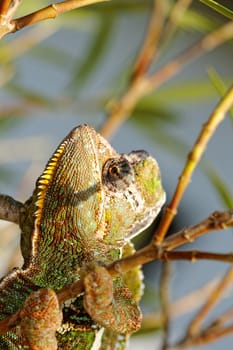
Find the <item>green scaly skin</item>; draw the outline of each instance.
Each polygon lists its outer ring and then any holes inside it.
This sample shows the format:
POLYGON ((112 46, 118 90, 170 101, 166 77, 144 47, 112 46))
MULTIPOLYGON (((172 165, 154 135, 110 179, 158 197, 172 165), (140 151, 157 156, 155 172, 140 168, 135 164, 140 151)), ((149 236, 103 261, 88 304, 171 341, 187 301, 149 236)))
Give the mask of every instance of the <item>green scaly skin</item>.
MULTIPOLYGON (((99 266, 107 265, 122 256, 122 248, 125 256, 132 253, 132 246, 128 243, 131 238, 149 226, 160 210, 165 200, 165 195, 161 183, 159 168, 156 161, 144 151, 135 151, 128 154, 119 154, 97 133, 90 126, 82 125, 72 130, 57 148, 37 182, 33 195, 20 210, 21 248, 24 259, 24 265, 3 278, 0 284, 0 321, 24 307, 25 300, 34 292, 46 287, 58 292, 63 286, 78 280, 80 275, 95 276, 96 272, 100 278, 107 281, 109 277, 99 266), (93 275, 88 273, 93 270, 93 275)), ((109 283, 98 286, 96 281, 92 285, 88 276, 85 296, 81 295, 69 305, 63 306, 63 323, 57 330, 57 345, 39 347, 36 336, 30 340, 34 345, 28 345, 24 338, 25 326, 19 326, 0 338, 0 350, 33 349, 61 349, 92 350, 96 349, 107 350, 124 350, 128 335, 140 328, 141 314, 137 304, 141 293, 141 274, 138 268, 124 276, 113 279, 113 293, 103 298, 104 289, 109 283), (102 302, 107 304, 105 309, 97 308, 102 302), (107 298, 113 298, 114 302, 107 303, 107 298)), ((35 294, 37 310, 40 306, 39 296, 35 294)), ((38 322, 32 318, 32 324, 38 322)))

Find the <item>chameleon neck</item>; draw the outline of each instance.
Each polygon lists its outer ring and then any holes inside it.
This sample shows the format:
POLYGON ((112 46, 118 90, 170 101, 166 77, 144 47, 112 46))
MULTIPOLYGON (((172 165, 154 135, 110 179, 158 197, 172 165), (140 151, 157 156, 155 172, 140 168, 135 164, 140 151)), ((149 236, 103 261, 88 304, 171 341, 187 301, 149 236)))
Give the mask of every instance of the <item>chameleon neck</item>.
POLYGON ((47 286, 56 290, 60 289, 66 284, 70 283, 79 278, 78 269, 94 261, 98 261, 102 263, 107 264, 115 260, 120 257, 120 249, 103 243, 103 242, 86 235, 83 227, 79 225, 80 219, 78 208, 68 201, 48 202, 45 209, 41 210, 40 215, 40 223, 38 225, 36 216, 32 219, 29 213, 36 212, 36 206, 37 194, 35 190, 33 195, 25 204, 20 220, 20 225, 22 230, 21 241, 21 248, 25 263, 23 268, 27 275, 32 281, 35 284, 42 287, 47 286), (33 272, 37 270, 36 274, 33 272))

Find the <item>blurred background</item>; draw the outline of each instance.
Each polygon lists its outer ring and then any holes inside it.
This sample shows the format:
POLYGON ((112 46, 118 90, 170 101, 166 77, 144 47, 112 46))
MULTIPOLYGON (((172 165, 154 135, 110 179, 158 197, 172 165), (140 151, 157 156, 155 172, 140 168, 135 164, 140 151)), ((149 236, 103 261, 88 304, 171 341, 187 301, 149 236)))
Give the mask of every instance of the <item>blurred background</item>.
MULTIPOLYGON (((151 14, 153 0, 113 0, 109 2, 81 8, 7 36, 0 42, 0 192, 8 194, 21 201, 25 201, 32 193, 35 183, 51 154, 62 139, 73 127, 83 123, 88 123, 98 130, 107 118, 109 106, 126 91, 132 67, 142 43, 151 14)), ((169 203, 187 156, 202 126, 220 99, 216 86, 220 80, 229 86, 233 77, 233 47, 231 41, 184 67, 181 72, 138 102, 130 119, 117 130, 110 141, 118 152, 127 152, 134 149, 145 149, 155 157, 160 165, 163 182, 169 203)), ((233 139, 233 121, 228 116, 213 137, 204 156, 204 160, 195 172, 190 185, 183 199, 171 232, 196 223, 206 217, 214 210, 222 210, 231 204, 233 169, 232 161, 233 139)), ((172 38, 164 48, 158 62, 152 65, 151 72, 155 71, 210 31, 229 20, 200 2, 195 0, 185 14, 172 38)), ((212 261, 201 261, 194 264, 187 262, 172 263, 171 296, 172 300, 178 299, 224 273, 229 265, 212 261)), ((2 221, 0 227, 0 237, 1 275, 14 266, 19 266, 21 262, 18 249, 19 231, 17 226, 2 221)), ((145 314, 155 312, 159 309, 158 290, 161 263, 155 262, 144 266, 145 282, 145 294, 142 301, 142 307, 145 314)), ((232 230, 211 233, 186 248, 221 252, 232 252, 233 242, 232 230)), ((145 332, 132 338, 130 349, 142 349, 146 345, 151 349, 158 349, 160 338, 158 331, 145 332)), ((190 312, 172 321, 170 339, 172 343, 181 338, 193 313, 190 312)), ((49 1, 23 2, 17 17, 48 5, 49 1)), ((227 294, 211 316, 233 307, 232 291, 227 294)), ((233 334, 201 349, 230 348, 233 339, 233 334)), ((147 243, 153 230, 149 230, 136 241, 137 248, 147 243)), ((230 7, 231 1, 220 2, 230 7)))

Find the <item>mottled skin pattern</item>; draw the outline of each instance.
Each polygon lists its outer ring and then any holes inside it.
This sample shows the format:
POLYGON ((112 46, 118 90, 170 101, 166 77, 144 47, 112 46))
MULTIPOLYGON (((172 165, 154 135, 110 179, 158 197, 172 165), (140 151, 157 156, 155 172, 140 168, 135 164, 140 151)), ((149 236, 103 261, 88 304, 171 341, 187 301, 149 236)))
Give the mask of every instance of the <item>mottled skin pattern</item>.
POLYGON ((122 251, 124 255, 129 255, 134 250, 129 240, 147 227, 156 216, 164 202, 165 196, 161 183, 159 168, 155 160, 144 151, 134 151, 128 154, 119 154, 97 133, 90 126, 82 125, 72 130, 57 148, 37 182, 32 196, 24 205, 20 215, 21 241, 21 248, 24 259, 24 265, 3 278, 0 284, 0 320, 21 309, 22 323, 12 331, 0 338, 0 349, 37 349, 69 349, 86 350, 90 349, 115 350, 124 349, 128 335, 140 328, 141 314, 138 304, 141 292, 141 277, 140 270, 136 269, 123 276, 112 279, 104 266, 121 257, 122 251), (59 308, 54 301, 54 291, 58 291, 64 286, 77 280, 84 276, 85 292, 70 303, 62 306, 63 320, 61 325, 59 308), (46 339, 46 329, 54 331, 54 326, 57 331, 53 340, 46 339), (54 304, 54 311, 45 311, 54 304), (49 313, 53 315, 50 328, 49 313), (30 314, 30 308, 35 313, 30 314))

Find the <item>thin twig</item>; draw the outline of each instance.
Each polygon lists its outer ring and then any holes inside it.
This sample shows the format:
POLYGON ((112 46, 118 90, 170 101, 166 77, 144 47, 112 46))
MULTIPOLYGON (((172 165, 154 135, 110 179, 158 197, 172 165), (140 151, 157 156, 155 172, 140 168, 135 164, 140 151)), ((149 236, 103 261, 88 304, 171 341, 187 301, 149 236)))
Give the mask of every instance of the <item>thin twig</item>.
POLYGON ((209 217, 191 227, 185 228, 178 232, 166 238, 163 244, 163 247, 166 247, 166 251, 171 250, 185 243, 190 243, 199 237, 207 233, 218 230, 221 230, 225 228, 233 226, 233 210, 223 211, 224 212, 217 211, 213 212, 209 217))
MULTIPOLYGON (((170 311, 169 311, 171 320, 176 319, 196 309, 204 304, 204 300, 208 298, 219 282, 222 278, 215 278, 207 283, 203 286, 191 291, 178 299, 171 302, 170 307, 170 311)), ((152 330, 163 327, 164 321, 163 311, 159 310, 145 315, 142 322, 142 329, 148 330, 152 330)), ((228 317, 228 315, 225 316, 228 317)))
POLYGON ((215 341, 221 337, 232 334, 233 332, 233 327, 232 325, 228 327, 217 327, 212 329, 208 329, 201 333, 195 340, 195 344, 198 345, 202 345, 215 341))
POLYGON ((208 142, 212 136, 218 126, 223 120, 226 114, 230 108, 233 104, 233 85, 231 87, 215 108, 206 124, 203 127, 196 141, 192 150, 189 154, 185 165, 180 177, 175 191, 172 199, 160 223, 159 229, 154 237, 154 244, 161 244, 173 219, 177 212, 177 209, 182 198, 183 194, 191 180, 192 175, 204 152, 206 148, 208 142))
MULTIPOLYGON (((163 245, 159 246, 155 246, 152 244, 150 244, 138 251, 132 255, 120 260, 116 261, 106 268, 113 277, 121 274, 128 271, 134 267, 138 266, 157 259, 167 260, 170 253, 171 255, 171 259, 174 260, 176 255, 176 260, 185 259, 192 260, 194 256, 193 257, 193 252, 174 252, 168 251, 169 247, 169 244, 166 244, 166 238, 163 245)), ((68 285, 62 288, 57 294, 60 303, 73 298, 82 293, 84 289, 83 281, 82 279, 70 285, 68 285)), ((195 259, 212 259, 220 261, 233 262, 233 254, 218 254, 206 252, 195 252, 195 259)), ((4 320, 0 321, 0 334, 4 334, 6 332, 6 328, 9 329, 20 322, 20 319, 14 314, 4 320)), ((177 246, 181 245, 187 242, 187 238, 184 237, 183 232, 181 232, 181 238, 175 241, 180 243, 175 245, 177 246)), ((226 215, 227 224, 229 221, 229 217, 230 216, 226 215)), ((228 227, 226 227, 222 221, 222 228, 228 227)), ((233 212, 231 214, 233 217, 233 212)))
POLYGON ((161 35, 164 25, 165 17, 166 1, 154 0, 153 8, 150 20, 143 44, 137 57, 134 67, 132 71, 132 80, 136 80, 141 76, 145 74, 153 60, 154 62, 158 48, 161 35))
MULTIPOLYGON (((59 15, 72 10, 89 5, 93 4, 112 0, 67 0, 61 2, 52 4, 46 7, 41 9, 22 17, 12 20, 11 19, 15 9, 11 9, 10 17, 7 13, 7 17, 2 17, 0 21, 0 39, 7 34, 15 32, 23 28, 28 26, 42 21, 48 19, 54 19, 59 15)), ((15 0, 15 3, 19 4, 21 0, 15 0)))
POLYGON ((5 195, 0 194, 0 219, 3 220, 9 221, 15 223, 19 223, 20 210, 23 208, 23 204, 22 203, 15 200, 12 197, 5 195))
POLYGON ((0 3, 0 15, 1 17, 5 17, 12 1, 13 0, 2 0, 0 3))
POLYGON ((174 3, 174 4, 170 14, 168 20, 164 29, 164 35, 163 39, 165 40, 165 45, 167 45, 167 42, 170 41, 171 37, 172 37, 180 21, 183 17, 185 12, 191 4, 193 0, 179 0, 174 3))
MULTIPOLYGON (((174 2, 167 20, 163 29, 162 42, 160 46, 159 57, 163 52, 164 48, 168 47, 178 27, 181 20, 184 16, 185 13, 190 6, 193 1, 194 0, 176 0, 178 1, 174 2)), ((158 59, 158 54, 157 57, 158 59)))
POLYGON ((167 350, 182 350, 196 346, 201 346, 212 342, 215 341, 220 338, 228 335, 232 335, 233 331, 233 325, 231 325, 227 327, 220 327, 222 326, 210 328, 205 329, 199 334, 195 337, 190 337, 186 338, 177 344, 168 348, 167 350))
POLYGON ((196 290, 191 290, 191 292, 178 299, 173 302, 172 303, 170 309, 170 314, 172 319, 175 318, 179 317, 196 309, 202 305, 212 292, 214 290, 221 279, 220 277, 216 278, 215 278, 202 286, 197 288, 196 290))
MULTIPOLYGON (((229 210, 224 212, 215 212, 211 214, 208 218, 200 222, 200 233, 198 229, 198 224, 180 231, 166 238, 161 246, 155 246, 151 243, 145 247, 139 250, 131 256, 125 258, 117 261, 112 264, 108 269, 110 273, 114 276, 118 273, 123 273, 127 271, 131 268, 138 266, 159 258, 166 252, 164 257, 168 254, 170 250, 179 247, 188 242, 190 242, 190 236, 192 241, 194 241, 196 237, 199 237, 201 233, 210 231, 212 226, 212 230, 217 230, 224 229, 230 226, 233 226, 233 210, 229 210), (204 228, 204 223, 205 221, 209 229, 205 230, 204 228), (194 231, 194 235, 192 232, 192 227, 194 231)), ((233 258, 231 254, 226 257, 229 262, 233 258)), ((219 259, 221 256, 214 256, 219 259)), ((225 255, 224 253, 222 257, 224 259, 225 255)))
MULTIPOLYGON (((229 310, 228 310, 219 316, 214 320, 211 322, 210 327, 215 327, 217 325, 222 325, 230 321, 232 322, 233 318, 233 309, 229 310)), ((226 290, 225 291, 226 293, 226 290)))
MULTIPOLYGON (((155 246, 151 243, 145 247, 139 250, 131 256, 125 258, 117 261, 108 267, 109 272, 114 276, 120 273, 123 273, 127 271, 131 268, 138 266, 159 258, 168 256, 170 249, 171 245, 173 248, 181 246, 189 241, 189 237, 192 237, 192 241, 196 240, 195 239, 195 235, 199 236, 199 232, 196 224, 193 229, 196 234, 192 234, 191 228, 183 230, 178 233, 166 238, 161 246, 155 246), (186 231, 190 234, 187 236, 186 231), (176 238, 173 240, 173 236, 176 238)), ((212 222, 212 230, 223 229, 233 225, 233 209, 225 212, 215 212, 209 217, 201 222, 200 229, 201 232, 204 232, 203 223, 205 221, 209 225, 206 231, 210 231, 210 226, 209 222, 212 222)), ((232 254, 220 254, 209 253, 209 259, 216 259, 220 261, 232 262, 232 254)), ((200 258, 205 258, 200 255, 199 254, 200 258)), ((178 254, 177 258, 178 260, 179 256, 178 254)), ((185 258, 184 254, 182 258, 185 258)), ((189 259, 190 261, 190 254, 189 259)))
POLYGON ((48 19, 53 19, 57 17, 59 15, 72 10, 89 5, 96 3, 107 1, 111 1, 109 0, 67 0, 59 3, 53 4, 50 5, 40 10, 38 10, 28 15, 19 18, 12 21, 13 28, 10 32, 15 32, 25 27, 42 21, 48 19))
POLYGON ((229 268, 227 272, 213 291, 207 301, 198 313, 191 322, 188 328, 187 334, 192 337, 193 336, 201 332, 200 329, 200 325, 204 318, 207 314, 220 299, 225 291, 229 284, 233 282, 233 267, 229 268))
POLYGON ((155 87, 160 86, 163 82, 168 80, 172 76, 179 73, 179 71, 183 69, 186 64, 191 62, 199 57, 204 53, 206 53, 214 49, 218 46, 231 39, 233 35, 233 22, 231 21, 224 25, 208 34, 195 44, 188 49, 183 51, 183 53, 179 54, 175 59, 170 61, 166 64, 150 78, 150 82, 154 88, 155 87))
MULTIPOLYGON (((150 81, 151 77, 145 77, 145 74, 148 70, 153 60, 154 63, 155 58, 159 56, 159 48, 161 44, 159 40, 163 34, 166 14, 165 2, 158 1, 154 0, 154 7, 146 35, 144 39, 142 47, 135 61, 135 64, 133 69, 132 78, 126 92, 119 101, 110 102, 109 114, 107 119, 101 129, 100 132, 104 137, 109 138, 119 127, 125 120, 129 118, 132 111, 139 99, 153 90, 158 84, 150 81)), ((190 0, 179 0, 173 9, 171 13, 173 25, 175 27, 179 20, 177 13, 177 9, 181 6, 183 11, 185 11, 190 0)))
POLYGON ((23 0, 2 0, 0 4, 0 38, 2 38, 5 34, 10 33, 13 28, 13 24, 12 26, 11 21, 17 9, 22 1, 23 0))
POLYGON ((176 1, 172 8, 166 22, 166 18, 168 4, 166 1, 154 0, 154 4, 153 9, 147 31, 144 41, 137 58, 134 66, 132 76, 132 80, 136 79, 140 76, 144 75, 148 70, 152 62, 155 63, 155 61, 160 55, 161 51, 161 47, 170 39, 184 14, 184 13, 191 4, 193 0, 180 0, 176 1))
POLYGON ((196 44, 182 53, 159 69, 156 73, 149 77, 142 76, 134 81, 127 89, 126 93, 122 96, 120 100, 115 101, 110 104, 108 116, 100 130, 100 133, 106 138, 110 138, 112 135, 120 126, 124 122, 129 118, 132 111, 136 104, 141 98, 160 86, 165 82, 181 71, 184 67, 184 66, 206 53, 217 47, 233 37, 233 23, 232 21, 207 35, 196 44))
POLYGON ((55 33, 58 29, 58 25, 54 21, 53 25, 39 25, 33 28, 29 31, 26 31, 23 36, 17 36, 12 40, 9 42, 7 48, 9 57, 13 60, 14 59, 22 55, 27 51, 39 44, 41 42, 49 37, 55 33))
POLYGON ((0 20, 1 24, 5 22, 5 23, 10 21, 22 1, 23 0, 2 0, 0 4, 0 20))
POLYGON ((161 309, 163 316, 163 337, 162 341, 161 350, 166 350, 168 343, 169 332, 170 326, 170 292, 169 294, 170 287, 169 289, 171 270, 171 263, 167 262, 163 264, 161 275, 160 284, 160 291, 161 309))
MULTIPOLYGON (((83 281, 82 279, 78 281, 64 287, 57 293, 58 299, 61 304, 70 299, 74 298, 82 293, 84 289, 83 281)), ((134 265, 135 259, 131 260, 138 252, 134 255, 114 263, 108 267, 108 271, 114 276, 116 276, 130 269, 130 266, 134 265), (117 270, 117 266, 121 266, 121 270, 117 270)), ((4 334, 8 330, 17 325, 20 321, 20 312, 15 313, 0 322, 0 335, 4 334)), ((154 255, 152 260, 151 256, 147 261, 150 261, 160 257, 165 260, 170 254, 172 258, 172 253, 176 253, 176 259, 171 260, 175 260, 186 259, 190 260, 191 255, 192 252, 179 252, 159 252, 158 250, 156 255, 155 253, 155 249, 152 247, 154 255)), ((233 260, 233 254, 217 254, 205 252, 197 252, 196 258, 207 259, 215 259, 213 260, 232 262, 233 260)), ((146 260, 142 258, 141 262, 146 260)), ((143 251, 146 251, 145 247, 143 251)))
POLYGON ((163 251, 160 255, 160 260, 168 261, 187 260, 191 262, 195 262, 198 260, 213 260, 221 262, 229 263, 233 263, 233 252, 224 254, 225 253, 216 253, 205 251, 192 250, 188 251, 163 251))

